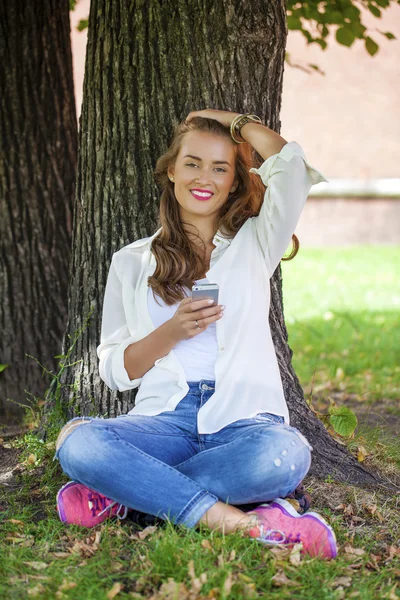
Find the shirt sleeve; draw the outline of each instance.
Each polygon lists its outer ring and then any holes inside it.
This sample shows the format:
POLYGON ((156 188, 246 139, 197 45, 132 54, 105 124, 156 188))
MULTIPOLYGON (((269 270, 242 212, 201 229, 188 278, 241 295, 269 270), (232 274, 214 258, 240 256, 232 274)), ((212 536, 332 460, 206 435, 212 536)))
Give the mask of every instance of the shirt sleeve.
POLYGON ((99 359, 99 373, 101 378, 111 390, 115 390, 124 391, 138 387, 140 385, 142 378, 130 379, 124 365, 124 352, 127 347, 137 340, 131 336, 126 320, 122 296, 122 284, 116 268, 115 254, 114 253, 111 263, 108 275, 104 297, 102 319, 100 344, 97 348, 97 355, 99 359))
POLYGON ((250 172, 259 174, 266 188, 263 203, 259 215, 253 218, 256 234, 269 269, 270 277, 272 276, 290 243, 303 209, 312 185, 328 180, 317 170, 310 165, 301 146, 297 142, 293 141, 285 144, 280 152, 267 158, 259 168, 251 168, 250 172))

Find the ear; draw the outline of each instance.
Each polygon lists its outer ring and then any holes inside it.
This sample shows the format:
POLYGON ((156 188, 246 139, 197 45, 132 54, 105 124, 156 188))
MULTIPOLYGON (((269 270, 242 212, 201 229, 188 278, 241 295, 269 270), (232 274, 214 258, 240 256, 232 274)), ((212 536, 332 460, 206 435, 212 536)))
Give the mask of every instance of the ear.
POLYGON ((170 178, 174 179, 174 170, 172 168, 168 168, 167 172, 169 180, 170 178))
POLYGON ((232 185, 231 190, 230 188, 230 193, 231 193, 235 192, 239 184, 239 182, 237 179, 232 185))

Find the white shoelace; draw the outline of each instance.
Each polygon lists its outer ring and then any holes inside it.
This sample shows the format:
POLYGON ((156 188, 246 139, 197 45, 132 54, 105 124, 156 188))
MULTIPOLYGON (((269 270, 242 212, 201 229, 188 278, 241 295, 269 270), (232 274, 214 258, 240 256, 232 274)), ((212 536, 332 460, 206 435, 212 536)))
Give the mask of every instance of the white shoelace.
MULTIPOLYGON (((117 518, 121 520, 125 518, 126 518, 128 511, 129 510, 127 506, 123 506, 121 503, 120 505, 115 516, 117 516, 117 518), (121 508, 124 508, 124 512, 122 516, 119 513, 119 512, 121 508)), ((115 501, 109 505, 98 514, 97 516, 101 516, 103 514, 108 510, 112 508, 116 503, 117 505, 117 501, 115 501)))

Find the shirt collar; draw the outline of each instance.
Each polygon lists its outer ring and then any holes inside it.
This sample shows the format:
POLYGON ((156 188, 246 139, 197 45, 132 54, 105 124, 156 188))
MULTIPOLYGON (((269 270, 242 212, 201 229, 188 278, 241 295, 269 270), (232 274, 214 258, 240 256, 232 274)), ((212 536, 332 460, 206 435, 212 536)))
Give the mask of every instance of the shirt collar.
MULTIPOLYGON (((128 247, 134 249, 142 247, 146 245, 150 246, 154 238, 162 231, 162 226, 151 236, 144 238, 138 240, 128 245, 128 247)), ((232 240, 226 237, 222 234, 220 230, 218 230, 213 239, 213 243, 217 246, 221 244, 230 245, 232 240)))

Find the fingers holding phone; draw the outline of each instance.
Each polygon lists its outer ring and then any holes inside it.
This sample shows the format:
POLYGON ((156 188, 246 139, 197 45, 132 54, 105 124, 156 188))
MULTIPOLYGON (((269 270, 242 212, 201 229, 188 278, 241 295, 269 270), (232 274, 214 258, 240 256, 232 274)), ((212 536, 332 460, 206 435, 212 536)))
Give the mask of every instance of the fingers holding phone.
POLYGON ((171 320, 175 335, 178 340, 189 339, 205 331, 210 324, 217 321, 222 317, 225 306, 214 304, 214 300, 210 298, 205 298, 198 300, 194 300, 190 297, 183 299, 171 320))

